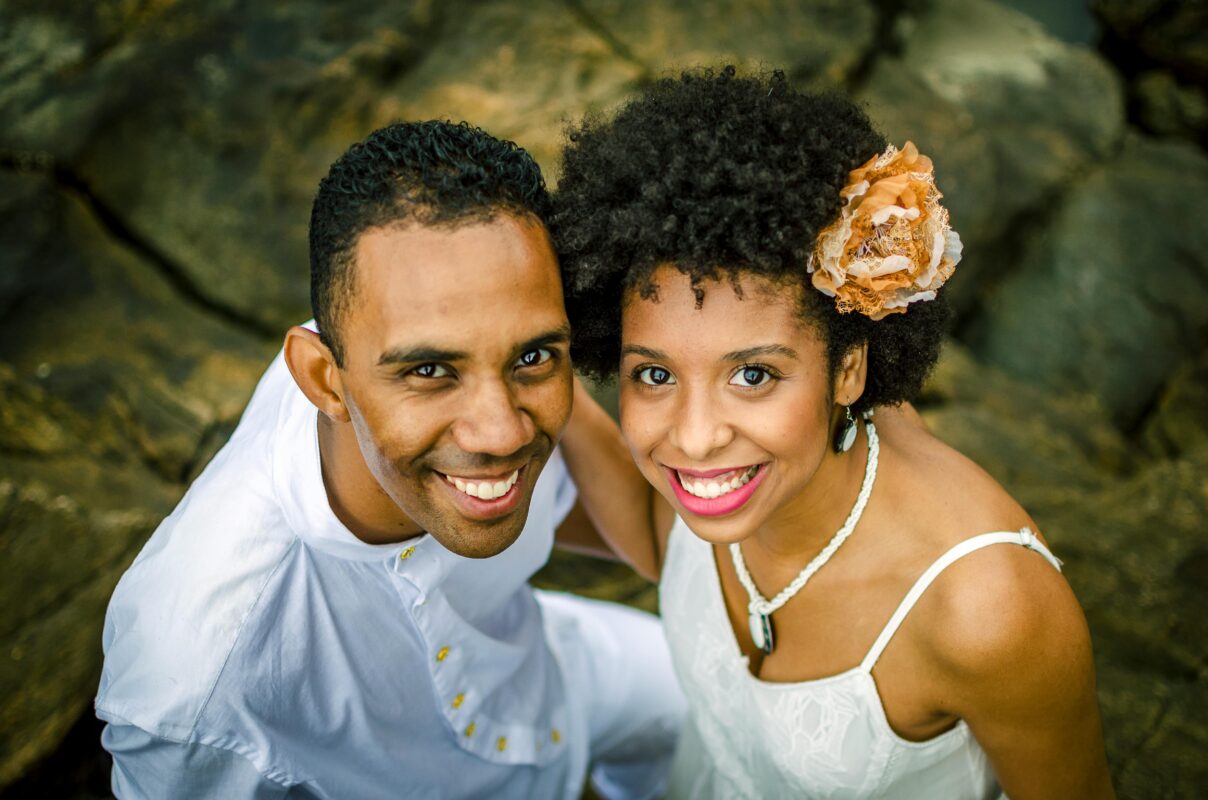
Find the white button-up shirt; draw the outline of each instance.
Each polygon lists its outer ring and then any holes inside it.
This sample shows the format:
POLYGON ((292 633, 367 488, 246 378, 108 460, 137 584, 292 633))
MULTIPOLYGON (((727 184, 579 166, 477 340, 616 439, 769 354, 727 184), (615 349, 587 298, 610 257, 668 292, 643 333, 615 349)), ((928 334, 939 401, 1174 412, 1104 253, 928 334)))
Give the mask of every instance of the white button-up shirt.
POLYGON ((287 793, 339 798, 480 796, 525 797, 577 796, 586 767, 584 724, 568 701, 558 654, 558 631, 548 629, 527 580, 548 558, 556 528, 575 501, 575 489, 556 450, 538 480, 525 529, 511 548, 489 559, 469 559, 450 553, 427 534, 398 544, 370 545, 359 540, 333 515, 321 480, 315 409, 299 391, 279 355, 264 376, 232 438, 150 539, 114 592, 104 627, 105 664, 95 709, 108 724, 103 741, 115 757, 114 790, 120 796, 283 796, 287 793))

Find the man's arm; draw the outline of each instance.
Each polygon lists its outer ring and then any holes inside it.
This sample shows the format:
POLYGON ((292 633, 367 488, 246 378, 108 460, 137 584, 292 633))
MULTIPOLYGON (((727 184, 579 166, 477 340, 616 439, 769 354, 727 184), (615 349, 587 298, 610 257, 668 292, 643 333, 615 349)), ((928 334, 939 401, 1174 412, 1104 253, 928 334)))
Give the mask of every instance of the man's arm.
POLYGON ((102 745, 114 756, 110 787, 119 800, 178 797, 201 798, 230 798, 234 800, 277 800, 290 796, 290 787, 274 782, 261 775, 251 762, 234 752, 197 743, 178 743, 154 736, 136 726, 108 723, 102 734, 102 745))
POLYGON ((558 543, 571 549, 596 553, 612 551, 648 580, 657 581, 660 564, 655 508, 663 503, 635 466, 616 424, 590 395, 577 378, 574 390, 574 411, 561 443, 563 456, 578 489, 579 501, 558 531, 558 543))

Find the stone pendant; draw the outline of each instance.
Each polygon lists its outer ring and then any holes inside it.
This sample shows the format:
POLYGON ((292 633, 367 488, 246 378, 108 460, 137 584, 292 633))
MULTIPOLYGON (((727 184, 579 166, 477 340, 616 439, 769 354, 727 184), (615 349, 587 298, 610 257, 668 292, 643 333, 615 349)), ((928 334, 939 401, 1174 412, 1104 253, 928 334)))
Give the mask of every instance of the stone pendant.
POLYGON ((751 611, 749 615, 749 623, 750 631, 754 644, 766 654, 771 654, 774 647, 772 628, 769 616, 751 611))

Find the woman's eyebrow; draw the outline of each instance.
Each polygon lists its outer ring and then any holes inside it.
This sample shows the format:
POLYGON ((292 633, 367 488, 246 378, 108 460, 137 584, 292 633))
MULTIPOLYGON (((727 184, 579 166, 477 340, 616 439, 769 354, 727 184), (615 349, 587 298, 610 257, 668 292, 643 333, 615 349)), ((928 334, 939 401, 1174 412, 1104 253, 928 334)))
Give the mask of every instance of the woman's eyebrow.
POLYGON ((637 355, 654 360, 666 360, 666 354, 660 351, 639 345, 627 345, 623 347, 621 352, 622 356, 629 355, 637 355))
POLYGON ((722 359, 726 361, 739 362, 748 361, 762 356, 777 355, 792 359, 797 359, 798 355, 796 351, 786 346, 778 344, 771 344, 747 348, 727 353, 722 359))

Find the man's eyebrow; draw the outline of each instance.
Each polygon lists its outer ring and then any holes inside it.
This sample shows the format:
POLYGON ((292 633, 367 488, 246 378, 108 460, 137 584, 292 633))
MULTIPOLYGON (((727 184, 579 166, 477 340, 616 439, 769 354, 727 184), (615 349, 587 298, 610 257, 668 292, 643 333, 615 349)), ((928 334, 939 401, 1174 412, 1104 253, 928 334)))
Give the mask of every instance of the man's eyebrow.
POLYGON ((446 350, 435 346, 421 344, 409 349, 393 348, 386 351, 379 357, 378 365, 407 364, 433 362, 450 362, 468 359, 469 354, 461 351, 446 350))
POLYGON ((639 345, 627 345, 622 348, 621 356, 636 355, 655 360, 666 360, 666 354, 660 351, 639 345))
MULTIPOLYGON (((378 366, 435 362, 452 362, 468 360, 471 356, 469 352, 444 349, 433 345, 420 344, 408 349, 393 348, 386 351, 379 357, 378 366)), ((570 338, 570 326, 564 325, 538 335, 518 346, 518 352, 526 352, 543 346, 567 343, 570 338)))
POLYGON ((571 334, 570 329, 568 325, 563 325, 557 328, 538 335, 530 339, 522 344, 517 348, 518 352, 525 352, 545 346, 553 344, 564 344, 569 342, 571 334))
POLYGON ((797 352, 786 346, 778 344, 769 344, 742 349, 728 353, 722 359, 726 361, 737 362, 749 361, 762 356, 777 355, 792 359, 798 359, 797 352))

